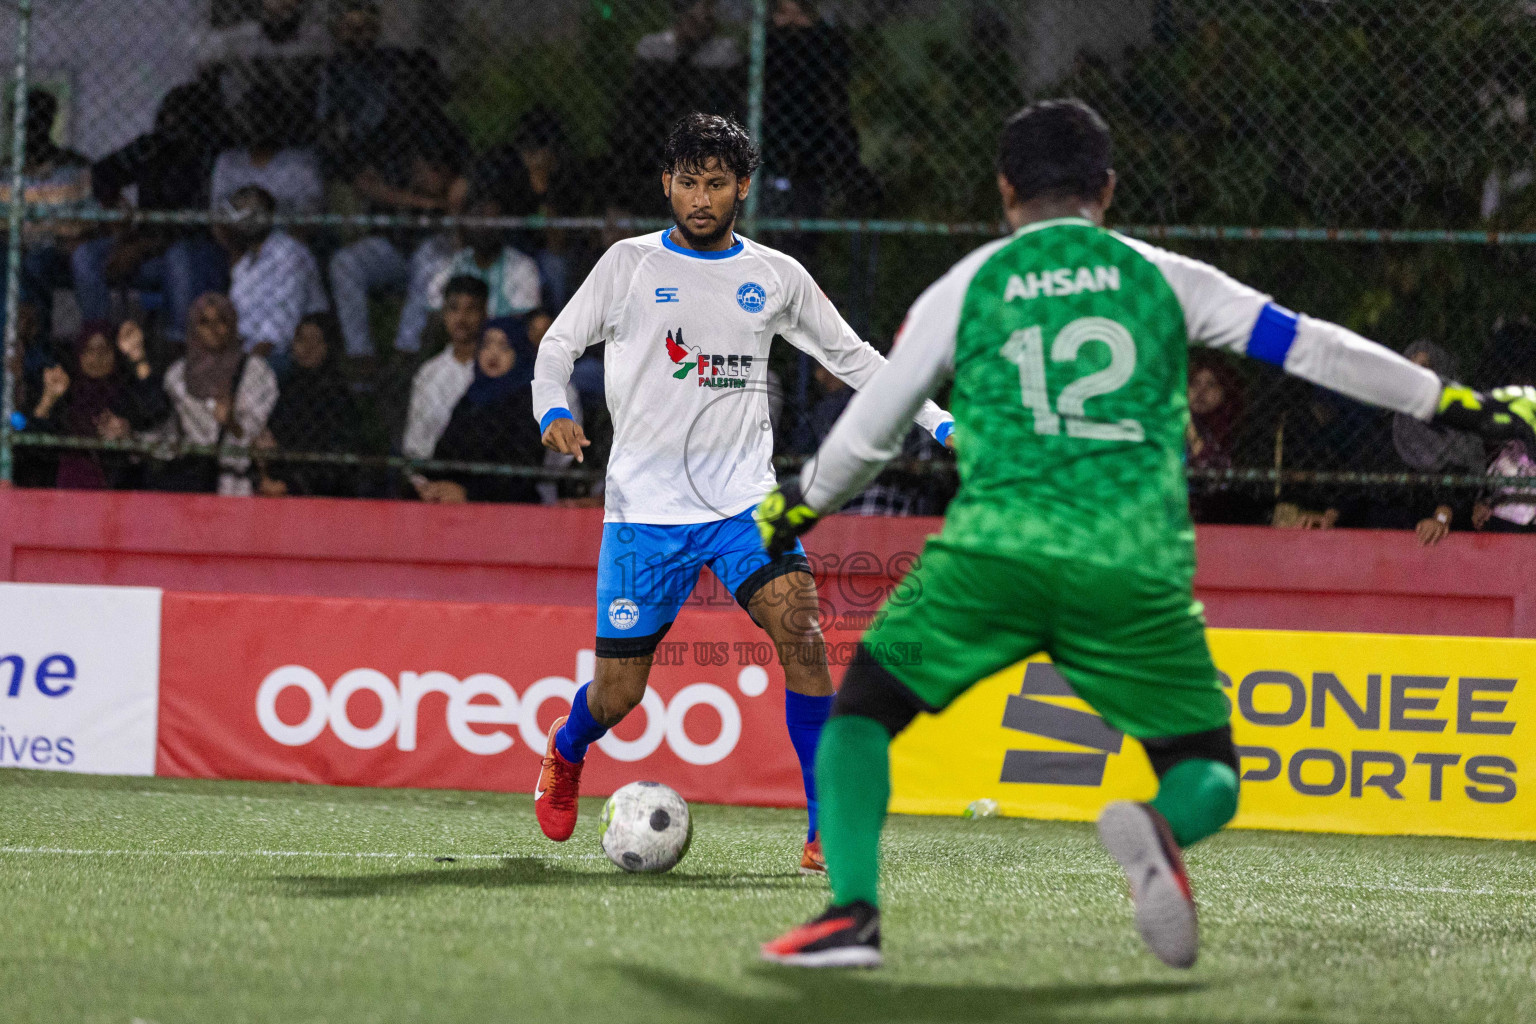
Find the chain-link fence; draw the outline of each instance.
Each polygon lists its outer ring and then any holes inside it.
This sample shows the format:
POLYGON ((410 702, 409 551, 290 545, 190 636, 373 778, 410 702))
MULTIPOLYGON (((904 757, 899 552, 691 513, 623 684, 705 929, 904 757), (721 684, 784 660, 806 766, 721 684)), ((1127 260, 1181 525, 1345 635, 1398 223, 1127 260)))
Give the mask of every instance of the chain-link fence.
MULTIPOLYGON (((540 334, 613 239, 669 224, 655 166, 666 128, 691 109, 734 113, 757 134, 764 156, 743 229, 802 260, 859 332, 883 349, 913 297, 963 253, 1001 230, 992 161, 1000 122, 1028 98, 1072 93, 1096 105, 1115 129, 1120 184, 1113 218, 1123 229, 1212 261, 1296 308, 1339 321, 1477 385, 1536 382, 1532 244, 1536 242, 1536 159, 1530 115, 1536 4, 1506 0, 517 0, 19 0, 0 15, 16 44, 6 143, 11 237, 0 474, 25 485, 517 500, 596 500, 608 433, 600 350, 578 362, 569 397, 596 441, 593 460, 573 468, 544 455, 531 417, 485 367, 506 364, 525 383, 540 334)), ((1254 367, 1198 357, 1193 364, 1190 467, 1197 513, 1215 520, 1410 526, 1447 505, 1460 525, 1497 489, 1488 474, 1523 473, 1526 456, 1428 432, 1254 367)), ((778 452, 789 462, 813 449, 848 396, 840 382, 785 345, 771 359, 778 452)), ((916 438, 867 511, 937 512, 955 487, 947 458, 916 438)))

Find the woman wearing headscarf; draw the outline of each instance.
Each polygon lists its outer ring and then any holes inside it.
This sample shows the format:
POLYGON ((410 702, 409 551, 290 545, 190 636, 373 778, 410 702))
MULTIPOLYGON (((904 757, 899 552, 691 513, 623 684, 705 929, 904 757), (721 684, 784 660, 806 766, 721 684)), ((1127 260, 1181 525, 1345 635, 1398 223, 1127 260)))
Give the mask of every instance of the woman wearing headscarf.
MULTIPOLYGON (((532 406, 531 386, 536 350, 528 335, 527 317, 506 317, 488 322, 483 329, 471 385, 455 407, 451 418, 433 453, 434 460, 467 461, 529 466, 542 465, 544 451, 532 406)), ((423 500, 442 502, 485 501, 534 503, 540 500, 534 479, 466 473, 442 475, 432 480, 417 476, 412 481, 423 500)))
MULTIPOLYGON (((1214 351, 1196 350, 1190 353, 1187 390, 1190 417, 1186 432, 1186 465, 1193 469, 1227 469, 1233 466, 1236 431, 1245 407, 1245 388, 1241 377, 1229 359, 1214 351)), ((1190 484, 1191 517, 1201 523, 1249 523, 1258 521, 1264 512, 1260 504, 1225 481, 1195 479, 1190 484)))
MULTIPOLYGON (((1392 426, 1393 445, 1401 461, 1408 469, 1416 472, 1459 475, 1482 475, 1487 458, 1481 438, 1430 424, 1401 413, 1394 416, 1392 426)), ((1387 513, 1386 522, 1399 528, 1413 527, 1422 546, 1434 546, 1450 532, 1453 522, 1468 523, 1471 518, 1473 492, 1463 491, 1454 497, 1429 495, 1415 500, 1410 492, 1404 505, 1387 513)), ((1404 354, 1410 360, 1435 372, 1445 379, 1460 379, 1454 359, 1446 350, 1426 339, 1411 344, 1404 354)))
POLYGON ((227 495, 251 495, 254 489, 250 475, 251 461, 245 453, 262 433, 279 395, 275 374, 263 359, 242 351, 235 308, 226 296, 210 292, 197 297, 188 314, 187 354, 166 372, 165 387, 175 410, 173 439, 188 444, 233 448, 237 451, 216 456, 184 456, 173 461, 162 475, 161 488, 171 490, 212 492, 227 495))
MULTIPOLYGON (((28 431, 77 438, 121 441, 164 422, 169 413, 169 404, 145 353, 143 330, 131 320, 116 328, 106 320, 85 323, 73 342, 67 364, 45 369, 43 389, 27 426, 28 431)), ((66 489, 104 489, 136 484, 139 462, 127 454, 102 451, 64 450, 58 457, 54 486, 66 489)))
MULTIPOLYGON (((280 393, 265 432, 258 441, 257 448, 312 453, 353 453, 358 447, 358 418, 351 390, 341 372, 338 357, 343 345, 339 322, 332 313, 316 313, 305 316, 298 325, 290 349, 290 368, 280 385, 280 393)), ((263 495, 355 496, 358 491, 356 473, 338 465, 270 460, 265 465, 258 455, 261 472, 258 488, 263 495)))

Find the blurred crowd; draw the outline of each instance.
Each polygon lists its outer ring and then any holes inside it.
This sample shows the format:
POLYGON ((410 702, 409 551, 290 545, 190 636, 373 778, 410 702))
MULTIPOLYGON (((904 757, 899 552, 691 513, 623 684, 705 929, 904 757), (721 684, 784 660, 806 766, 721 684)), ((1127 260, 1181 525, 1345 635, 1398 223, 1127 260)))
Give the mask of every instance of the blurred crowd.
MULTIPOLYGON (((1536 504, 1517 490, 1436 483, 1446 477, 1524 477, 1536 474, 1536 465, 1520 441, 1490 448, 1478 437, 1425 423, 1403 414, 1391 415, 1213 351, 1193 351, 1189 362, 1187 464, 1192 471, 1191 510, 1198 523, 1263 524, 1292 529, 1366 528, 1411 530, 1422 545, 1434 546, 1453 531, 1529 532, 1536 521, 1536 504), (1267 481, 1257 487, 1228 472, 1240 466, 1267 466, 1296 476, 1279 488, 1267 481), (1256 393, 1269 397, 1264 410, 1250 409, 1249 396, 1256 393), (1414 477, 1411 485, 1380 483, 1404 474, 1414 477), (1357 474, 1379 483, 1362 485, 1348 479, 1357 474)), ((1408 345, 1405 356, 1445 378, 1489 388, 1536 374, 1536 328, 1522 321, 1501 324, 1489 350, 1499 353, 1496 365, 1476 367, 1467 375, 1446 349, 1425 339, 1408 345)))
MULTIPOLYGON (((656 216, 664 210, 658 179, 660 145, 672 123, 693 108, 745 114, 747 68, 741 47, 719 24, 712 0, 675 3, 672 23, 638 40, 601 162, 575 154, 560 116, 541 106, 525 112, 506 143, 475 150, 449 113, 451 85, 430 52, 385 45, 376 0, 262 0, 258 17, 198 37, 199 75, 162 97, 152 131, 94 162, 54 142, 58 101, 43 88, 28 93, 24 199, 58 205, 65 216, 27 222, 21 262, 14 425, 31 434, 140 443, 132 453, 20 446, 17 481, 30 486, 117 487, 271 495, 404 496, 430 501, 599 501, 600 482, 537 483, 528 476, 383 472, 365 458, 350 465, 293 459, 292 453, 324 453, 551 468, 526 405, 536 345, 611 237, 473 227, 426 233, 405 225, 376 231, 271 224, 291 215, 656 216), (90 210, 212 211, 213 226, 93 222, 90 210), (220 458, 184 455, 185 444, 221 446, 220 458)), ((767 56, 775 72, 764 109, 778 124, 765 205, 778 213, 869 212, 879 189, 860 164, 848 101, 847 42, 808 0, 775 0, 767 56), (843 70, 818 76, 795 73, 810 66, 843 70)), ((779 446, 782 454, 808 454, 849 397, 841 383, 806 366, 779 446)), ((947 497, 927 480, 892 472, 861 499, 861 508, 894 514, 938 511, 947 497)), ((570 401, 598 440, 601 466, 606 416, 600 349, 577 365, 570 401)), ((913 437, 914 457, 931 461, 938 450, 913 437)))
MULTIPOLYGON (((320 214, 515 216, 658 216, 664 210, 655 173, 666 129, 691 109, 745 114, 748 60, 709 0, 674 2, 672 20, 633 47, 600 162, 580 155, 556 112, 538 105, 522 114, 506 144, 474 148, 452 114, 453 87, 429 51, 386 45, 375 0, 261 0, 258 17, 199 35, 199 75, 162 97, 151 131, 93 162, 55 142, 58 101, 42 88, 28 94, 23 198, 69 210, 213 211, 214 226, 66 218, 27 221, 21 258, 14 426, 31 435, 137 443, 123 450, 20 445, 17 483, 68 488, 142 488, 227 494, 396 497, 432 501, 601 502, 600 474, 531 473, 571 468, 541 447, 527 388, 540 338, 611 238, 550 230, 273 227, 271 217, 320 214), (452 468, 382 469, 380 456, 516 467, 521 475, 452 468), (185 454, 185 444, 219 447, 219 456, 185 454), (352 461, 297 458, 315 453, 356 457, 352 461)), ((1301 528, 1356 526, 1411 529, 1428 545, 1454 530, 1530 530, 1536 509, 1507 494, 1466 489, 1370 491, 1288 485, 1280 495, 1219 474, 1237 465, 1370 472, 1532 476, 1532 456, 1517 445, 1486 452, 1479 442, 1308 389, 1278 417, 1257 412, 1247 396, 1284 387, 1212 353, 1191 355, 1188 452, 1197 520, 1301 528), (1390 466, 1361 453, 1394 451, 1390 466)), ((773 0, 766 43, 761 211, 769 216, 866 216, 881 208, 882 183, 862 164, 851 104, 848 37, 809 0, 773 0)), ((778 454, 791 459, 814 452, 852 393, 827 371, 791 356, 770 371, 778 454)), ((867 515, 940 514, 956 486, 946 454, 915 430, 900 461, 847 509, 867 515)), ((586 468, 601 470, 608 436, 600 349, 577 363, 569 403, 597 442, 586 468)), ((1409 355, 1448 376, 1458 371, 1445 351, 1421 341, 1409 355)), ((815 238, 793 235, 770 239, 817 270, 815 238)), ((1536 351, 1536 331, 1510 324, 1510 336, 1536 351)))

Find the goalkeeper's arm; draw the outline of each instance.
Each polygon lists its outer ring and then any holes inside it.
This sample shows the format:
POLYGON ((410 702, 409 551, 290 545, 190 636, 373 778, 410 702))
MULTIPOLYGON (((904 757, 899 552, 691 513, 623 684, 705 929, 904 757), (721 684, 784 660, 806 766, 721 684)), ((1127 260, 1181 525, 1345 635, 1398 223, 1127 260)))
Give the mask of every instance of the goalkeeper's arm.
POLYGON ((1536 405, 1524 389, 1497 389, 1486 395, 1441 379, 1436 374, 1338 324, 1295 313, 1271 301, 1267 295, 1241 283, 1210 265, 1134 240, 1126 240, 1160 269, 1182 306, 1191 342, 1235 352, 1283 368, 1286 372, 1359 401, 1496 439, 1526 439, 1536 450, 1536 405))
POLYGON ((1497 441, 1522 440, 1536 453, 1536 389, 1525 387, 1503 387, 1484 393, 1441 378, 1433 372, 1337 324, 1291 312, 1273 303, 1267 303, 1258 315, 1245 346, 1247 355, 1281 365, 1288 373, 1361 401, 1497 441))

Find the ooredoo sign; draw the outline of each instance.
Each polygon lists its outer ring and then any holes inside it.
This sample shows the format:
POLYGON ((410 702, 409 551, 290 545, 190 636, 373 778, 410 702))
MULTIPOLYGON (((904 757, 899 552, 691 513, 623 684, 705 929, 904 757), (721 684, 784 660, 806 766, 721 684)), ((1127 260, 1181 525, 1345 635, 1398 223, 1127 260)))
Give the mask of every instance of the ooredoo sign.
MULTIPOLYGON (((293 780, 348 784, 532 791, 550 723, 567 711, 579 685, 593 678, 592 611, 577 608, 167 594, 159 769, 162 774, 293 780)), ((584 776, 584 792, 599 796, 641 776, 669 783, 690 799, 789 805, 803 800, 798 767, 785 732, 776 665, 756 664, 756 628, 738 612, 685 614, 669 637, 671 657, 658 658, 644 702, 621 727, 598 741, 584 776), (721 648, 744 656, 715 658, 721 648)))

